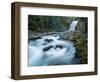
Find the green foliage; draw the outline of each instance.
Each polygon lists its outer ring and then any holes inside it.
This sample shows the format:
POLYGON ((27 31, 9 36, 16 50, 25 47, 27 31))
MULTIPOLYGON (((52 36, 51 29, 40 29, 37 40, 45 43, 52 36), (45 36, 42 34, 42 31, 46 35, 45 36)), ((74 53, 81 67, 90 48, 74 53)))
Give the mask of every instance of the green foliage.
POLYGON ((81 64, 87 64, 87 53, 88 55, 87 50, 87 40, 85 36, 81 33, 79 35, 78 33, 76 37, 75 35, 74 42, 76 48, 76 52, 80 59, 81 64))
POLYGON ((83 34, 87 36, 88 30, 87 26, 88 22, 87 24, 87 18, 83 17, 85 18, 78 18, 78 22, 79 21, 76 27, 76 30, 81 32, 83 34))
POLYGON ((60 17, 56 16, 37 16, 29 15, 28 18, 28 29, 31 30, 39 32, 50 31, 48 32, 57 31, 64 31, 68 29, 70 27, 68 27, 70 19, 70 17, 62 17, 58 16, 60 17))

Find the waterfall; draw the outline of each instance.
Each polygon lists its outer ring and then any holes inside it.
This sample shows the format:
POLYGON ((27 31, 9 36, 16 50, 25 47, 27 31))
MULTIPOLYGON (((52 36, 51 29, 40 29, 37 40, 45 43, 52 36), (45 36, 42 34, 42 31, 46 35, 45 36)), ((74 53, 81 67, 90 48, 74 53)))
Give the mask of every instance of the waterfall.
MULTIPOLYGON (((29 50, 28 53, 29 51, 28 56, 29 54, 28 61, 28 65, 31 66, 41 66, 56 65, 65 65, 72 64, 76 64, 80 63, 79 59, 75 57, 75 54, 76 50, 74 46, 74 43, 68 40, 69 41, 66 41, 60 38, 60 35, 55 36, 53 35, 44 35, 46 36, 41 36, 41 38, 38 38, 34 40, 34 39, 29 42, 29 46, 28 47, 29 50)), ((78 22, 79 21, 73 21, 70 25, 70 27, 68 31, 64 32, 64 33, 72 31, 75 31, 75 27, 78 22)))
POLYGON ((73 31, 75 31, 75 28, 78 22, 79 21, 73 21, 70 25, 68 32, 73 31))
POLYGON ((75 32, 75 28, 78 22, 79 21, 74 21, 69 25, 69 29, 68 30, 61 33, 60 32, 60 36, 63 40, 64 35, 68 33, 73 31, 74 32, 75 32))

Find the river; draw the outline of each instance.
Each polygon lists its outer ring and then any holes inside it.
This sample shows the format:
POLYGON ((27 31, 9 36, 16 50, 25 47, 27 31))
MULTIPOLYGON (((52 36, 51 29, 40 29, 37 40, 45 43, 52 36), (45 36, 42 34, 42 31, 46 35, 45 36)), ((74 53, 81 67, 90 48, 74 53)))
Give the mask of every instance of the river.
MULTIPOLYGON (((28 65, 31 66, 41 66, 56 65, 63 65, 76 64, 80 64, 80 60, 79 59, 76 55, 75 52, 76 54, 76 50, 73 42, 69 40, 65 40, 61 39, 61 37, 60 36, 55 34, 56 35, 48 35, 42 36, 34 40, 32 40, 29 42, 28 49, 28 53, 29 51, 28 56, 29 56, 28 59, 28 65)), ((70 27, 68 31, 68 32, 73 31, 75 31, 75 27, 78 21, 73 21, 70 25, 70 27)))

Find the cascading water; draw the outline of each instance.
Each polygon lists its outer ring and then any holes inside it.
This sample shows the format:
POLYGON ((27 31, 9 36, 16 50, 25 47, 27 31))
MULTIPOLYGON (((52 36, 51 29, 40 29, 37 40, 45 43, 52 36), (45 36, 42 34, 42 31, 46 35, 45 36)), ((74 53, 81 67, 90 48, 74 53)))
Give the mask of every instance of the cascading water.
MULTIPOLYGON (((48 36, 44 36, 37 38, 39 39, 31 40, 29 43, 29 58, 28 56, 29 60, 28 58, 29 62, 29 66, 41 66, 56 65, 63 65, 72 64, 76 64, 80 63, 79 59, 75 57, 75 51, 76 53, 75 48, 73 42, 69 41, 70 40, 66 41, 60 38, 60 36, 56 35, 58 36, 52 35, 46 35, 48 36)), ((78 21, 73 21, 70 26, 69 30, 67 31, 74 31, 75 29, 75 27, 78 21)))
POLYGON ((73 21, 70 25, 70 27, 68 31, 75 31, 75 27, 78 22, 79 21, 73 21))

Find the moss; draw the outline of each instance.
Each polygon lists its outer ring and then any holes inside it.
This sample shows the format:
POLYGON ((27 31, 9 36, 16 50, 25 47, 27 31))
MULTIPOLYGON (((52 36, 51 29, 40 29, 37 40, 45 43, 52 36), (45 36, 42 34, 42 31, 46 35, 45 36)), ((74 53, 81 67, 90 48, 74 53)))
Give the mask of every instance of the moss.
POLYGON ((74 38, 74 43, 76 48, 76 52, 80 59, 81 64, 87 64, 87 39, 86 38, 83 34, 79 33, 81 34, 77 34, 74 38))

